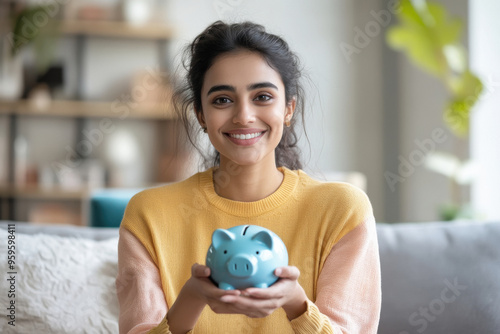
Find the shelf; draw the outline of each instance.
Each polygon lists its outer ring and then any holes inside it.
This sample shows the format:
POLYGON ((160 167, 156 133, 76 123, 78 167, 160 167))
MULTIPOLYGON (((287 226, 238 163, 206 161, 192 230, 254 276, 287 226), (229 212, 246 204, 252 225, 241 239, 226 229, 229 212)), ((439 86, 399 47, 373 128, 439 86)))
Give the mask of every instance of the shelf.
POLYGON ((173 29, 164 24, 160 24, 150 23, 142 25, 135 25, 121 21, 87 21, 79 20, 71 21, 61 21, 61 32, 68 35, 77 35, 96 36, 118 38, 160 39, 170 39, 173 35, 173 29))
POLYGON ((88 196, 89 190, 85 189, 77 189, 71 190, 58 187, 52 187, 48 188, 35 185, 27 185, 22 187, 9 185, 0 185, 0 197, 8 197, 30 199, 60 200, 79 200, 83 199, 88 196))
MULTIPOLYGON (((60 32, 64 35, 77 35, 103 37, 118 38, 144 39, 157 40, 166 40, 172 38, 174 34, 174 30, 165 24, 157 23, 149 23, 141 25, 134 25, 123 21, 87 20, 63 20, 58 22, 60 32)), ((7 23, 0 23, 0 32, 4 33, 7 32, 11 29, 7 23)))
POLYGON ((104 117, 126 119, 157 119, 161 120, 174 119, 174 112, 166 106, 155 104, 156 105, 146 104, 140 105, 136 108, 132 108, 128 104, 115 102, 96 102, 82 101, 60 100, 55 100, 45 107, 42 108, 38 107, 28 100, 20 100, 18 101, 0 101, 0 114, 15 115, 42 116, 65 117, 78 117, 99 118, 104 117))

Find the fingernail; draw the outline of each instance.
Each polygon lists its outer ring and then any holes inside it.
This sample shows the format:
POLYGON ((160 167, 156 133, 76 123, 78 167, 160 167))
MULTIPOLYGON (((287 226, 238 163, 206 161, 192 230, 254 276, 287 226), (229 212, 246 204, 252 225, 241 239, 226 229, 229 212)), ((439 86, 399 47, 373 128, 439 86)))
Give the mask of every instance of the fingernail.
POLYGON ((228 303, 226 302, 231 302, 233 298, 231 297, 233 296, 227 295, 223 296, 219 299, 223 302, 228 303))
POLYGON ((204 275, 207 276, 211 273, 210 272, 208 268, 205 268, 204 271, 204 275))
POLYGON ((278 267, 275 271, 275 275, 278 276, 282 273, 282 270, 279 268, 278 267))

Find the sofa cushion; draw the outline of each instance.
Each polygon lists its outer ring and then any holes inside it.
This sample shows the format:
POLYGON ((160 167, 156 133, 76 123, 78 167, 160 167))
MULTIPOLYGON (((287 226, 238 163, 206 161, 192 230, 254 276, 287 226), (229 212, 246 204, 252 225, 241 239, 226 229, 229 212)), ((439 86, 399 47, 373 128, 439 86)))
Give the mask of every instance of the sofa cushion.
POLYGON ((419 333, 429 334, 434 333, 498 333, 500 326, 500 223, 460 223, 444 222, 442 223, 422 223, 389 225, 378 224, 378 233, 382 274, 382 308, 379 333, 394 333, 398 334, 419 333))
MULTIPOLYGON (((117 236, 105 240, 97 241, 91 239, 43 234, 27 235, 16 230, 15 237, 15 281, 10 282, 3 278, 0 284, 0 291, 8 291, 14 282, 15 296, 11 299, 7 293, 0 293, 0 305, 10 305, 11 300, 15 300, 15 327, 8 324, 9 319, 4 314, 0 319, 0 333, 118 333, 118 303, 115 290, 115 279, 117 271, 117 236)), ((8 232, 0 227, 0 249, 7 250, 8 232)), ((5 274, 12 271, 8 268, 6 258, 0 261, 0 271, 5 274)))
POLYGON ((126 207, 130 199, 137 193, 143 189, 122 189, 118 188, 116 189, 101 189, 93 192, 90 197, 90 204, 89 225, 95 227, 109 227, 107 228, 119 227, 126 207))

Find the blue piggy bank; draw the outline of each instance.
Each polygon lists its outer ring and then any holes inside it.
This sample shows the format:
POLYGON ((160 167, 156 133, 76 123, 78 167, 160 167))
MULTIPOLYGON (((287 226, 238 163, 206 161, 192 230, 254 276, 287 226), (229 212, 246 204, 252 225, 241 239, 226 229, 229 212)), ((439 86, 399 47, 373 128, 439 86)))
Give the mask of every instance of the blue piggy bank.
POLYGON ((277 267, 288 266, 288 255, 286 247, 282 240, 273 232, 263 227, 252 225, 242 225, 229 228, 228 230, 222 229, 215 230, 212 236, 212 243, 207 253, 206 264, 211 269, 211 279, 217 284, 219 288, 224 290, 243 289, 250 287, 266 288, 276 282, 278 277, 274 275, 274 271, 277 267))

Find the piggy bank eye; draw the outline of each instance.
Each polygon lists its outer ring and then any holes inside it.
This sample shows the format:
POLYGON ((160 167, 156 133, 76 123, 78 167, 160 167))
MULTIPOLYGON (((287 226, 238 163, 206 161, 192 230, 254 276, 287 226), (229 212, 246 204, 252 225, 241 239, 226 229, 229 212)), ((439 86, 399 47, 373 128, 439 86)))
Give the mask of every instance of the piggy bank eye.
POLYGON ((227 250, 224 250, 223 253, 226 254, 227 254, 227 250))
POLYGON ((260 252, 258 251, 256 251, 257 256, 260 252))

